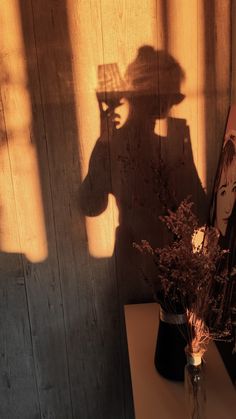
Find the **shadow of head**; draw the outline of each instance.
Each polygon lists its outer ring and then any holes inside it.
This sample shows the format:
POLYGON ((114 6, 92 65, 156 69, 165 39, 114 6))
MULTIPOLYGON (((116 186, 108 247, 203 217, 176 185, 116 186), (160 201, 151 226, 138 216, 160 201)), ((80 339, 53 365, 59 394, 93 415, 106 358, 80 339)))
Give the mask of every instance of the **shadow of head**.
POLYGON ((178 62, 169 54, 162 50, 156 50, 150 46, 143 46, 139 48, 136 58, 128 67, 125 74, 125 78, 127 89, 131 93, 130 100, 134 114, 143 115, 147 117, 160 118, 165 118, 172 106, 180 103, 185 98, 181 91, 181 84, 185 77, 184 72, 178 62))
POLYGON ((101 101, 106 102, 108 107, 115 109, 118 116, 123 113, 127 119, 137 119, 141 120, 146 119, 159 119, 167 117, 168 113, 172 106, 180 103, 185 97, 181 92, 181 85, 185 77, 184 71, 176 60, 169 54, 162 50, 155 50, 152 46, 144 45, 138 49, 136 57, 128 66, 125 73, 124 78, 121 77, 117 63, 107 64, 98 67, 98 83, 99 87, 97 91, 98 99, 101 101), (126 111, 122 110, 126 107, 126 111))

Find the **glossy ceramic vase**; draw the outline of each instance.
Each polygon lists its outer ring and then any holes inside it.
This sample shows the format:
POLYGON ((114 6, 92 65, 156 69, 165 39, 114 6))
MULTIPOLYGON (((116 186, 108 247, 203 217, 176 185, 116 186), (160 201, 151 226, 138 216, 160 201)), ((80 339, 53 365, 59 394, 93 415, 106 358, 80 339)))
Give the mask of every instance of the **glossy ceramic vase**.
POLYGON ((205 370, 205 365, 200 354, 199 353, 195 354, 187 352, 187 363, 185 367, 185 395, 186 401, 187 419, 206 419, 206 393, 205 370))
POLYGON ((164 378, 175 381, 184 381, 184 371, 186 363, 186 352, 185 354, 187 328, 186 317, 186 313, 169 313, 160 308, 160 317, 154 361, 156 369, 164 378))

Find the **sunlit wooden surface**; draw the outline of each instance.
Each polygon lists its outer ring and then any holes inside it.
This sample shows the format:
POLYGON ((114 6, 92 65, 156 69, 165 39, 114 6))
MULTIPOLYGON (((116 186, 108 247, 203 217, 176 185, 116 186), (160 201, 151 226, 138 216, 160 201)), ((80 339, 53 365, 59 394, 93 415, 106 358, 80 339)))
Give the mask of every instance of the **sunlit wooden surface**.
MULTIPOLYGON (((132 407, 122 324, 121 312, 129 290, 130 298, 145 297, 134 276, 133 284, 128 274, 123 281, 118 279, 117 271, 124 266, 129 267, 129 259, 125 253, 118 261, 114 253, 115 235, 118 217, 114 195, 109 195, 109 204, 105 211, 97 217, 85 216, 79 212, 78 190, 87 172, 91 153, 100 134, 99 110, 96 95, 98 66, 114 62, 118 64, 122 75, 143 44, 173 55, 183 68, 186 74, 183 91, 187 99, 171 109, 171 117, 185 120, 189 128, 195 166, 208 194, 214 177, 230 100, 231 66, 231 27, 235 30, 230 0, 14 0, 1 0, 0 15, 0 213, 0 417, 14 419, 132 419, 132 407)), ((134 204, 131 209, 135 215, 137 210, 134 204)), ((127 197, 133 192, 127 189, 127 197)))
MULTIPOLYGON (((133 392, 136 419, 182 419, 186 417, 185 404, 184 384, 171 382, 161 377, 156 371, 153 363, 158 329, 159 307, 156 303, 151 304, 125 305, 125 311, 126 325, 133 392)), ((234 419, 236 410, 236 391, 231 382, 227 374, 214 344, 210 344, 207 354, 206 359, 207 419, 234 419)))
POLYGON ((45 222, 39 173, 39 166, 35 144, 33 144, 32 123, 32 113, 30 93, 28 87, 28 78, 25 47, 20 16, 20 8, 17 0, 10 2, 4 2, 4 6, 0 10, 1 31, 0 42, 0 80, 1 84, 0 105, 1 110, 0 115, 1 148, 0 155, 1 163, 0 192, 0 209, 1 229, 0 250, 7 252, 20 252, 25 254, 30 261, 37 262, 44 260, 47 256, 47 246, 45 222))

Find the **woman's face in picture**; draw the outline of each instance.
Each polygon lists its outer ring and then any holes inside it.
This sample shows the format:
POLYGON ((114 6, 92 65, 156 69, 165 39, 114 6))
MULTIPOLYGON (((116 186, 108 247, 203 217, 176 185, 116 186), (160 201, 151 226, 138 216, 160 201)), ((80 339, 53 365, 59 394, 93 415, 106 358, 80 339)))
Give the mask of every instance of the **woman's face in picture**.
POLYGON ((227 168, 222 170, 222 172, 220 180, 219 187, 217 191, 216 204, 216 226, 219 230, 222 235, 225 236, 227 226, 229 218, 232 212, 234 206, 236 195, 236 160, 235 157, 231 165, 227 168))

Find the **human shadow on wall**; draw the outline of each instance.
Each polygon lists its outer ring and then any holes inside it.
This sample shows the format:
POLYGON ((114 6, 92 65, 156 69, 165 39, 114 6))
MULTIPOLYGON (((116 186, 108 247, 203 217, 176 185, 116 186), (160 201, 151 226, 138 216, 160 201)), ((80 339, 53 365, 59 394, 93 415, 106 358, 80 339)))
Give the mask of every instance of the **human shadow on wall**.
POLYGON ((88 173, 80 189, 80 205, 84 215, 95 217, 107 208, 109 194, 114 195, 119 211, 119 225, 116 231, 115 255, 121 302, 122 303, 143 301, 150 298, 151 294, 142 277, 144 271, 146 275, 155 275, 154 266, 147 266, 133 247, 133 243, 146 239, 154 246, 162 246, 169 238, 159 216, 165 214, 168 208, 175 209, 184 197, 191 195, 199 218, 203 222, 205 210, 205 196, 193 159, 189 128, 185 119, 170 118, 169 113, 172 107, 179 104, 185 97, 181 92, 181 84, 185 76, 180 64, 170 55, 164 51, 159 51, 150 46, 146 45, 139 48, 136 58, 127 68, 124 79, 121 78, 116 64, 105 65, 98 68, 99 85, 97 95, 101 118, 101 134, 91 154, 88 173))

